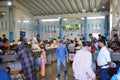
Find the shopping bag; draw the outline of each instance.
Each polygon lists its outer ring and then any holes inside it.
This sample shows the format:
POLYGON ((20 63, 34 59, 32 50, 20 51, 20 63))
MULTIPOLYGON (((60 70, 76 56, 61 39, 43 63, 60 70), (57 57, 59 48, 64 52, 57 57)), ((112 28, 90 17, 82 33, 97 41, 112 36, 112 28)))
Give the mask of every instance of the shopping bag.
POLYGON ((73 53, 69 53, 69 60, 71 61, 75 60, 74 59, 75 54, 73 53))
POLYGON ((39 67, 43 66, 42 65, 42 61, 38 58, 36 62, 36 65, 39 67))

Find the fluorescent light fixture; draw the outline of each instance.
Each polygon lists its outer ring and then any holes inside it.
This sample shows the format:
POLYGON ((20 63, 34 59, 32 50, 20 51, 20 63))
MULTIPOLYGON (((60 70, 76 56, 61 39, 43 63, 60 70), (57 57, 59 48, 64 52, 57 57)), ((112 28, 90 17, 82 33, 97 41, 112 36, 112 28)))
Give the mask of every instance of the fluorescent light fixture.
POLYGON ((59 20, 61 17, 58 17, 59 20))
POLYGON ((45 22, 50 22, 59 21, 59 19, 43 19, 40 21, 45 22))
POLYGON ((64 19, 62 20, 67 21, 69 19, 64 19))
MULTIPOLYGON (((105 16, 100 16, 96 17, 88 17, 86 18, 91 20, 94 19, 105 19, 105 16)), ((84 20, 84 18, 80 18, 83 20, 84 20)))
POLYGON ((18 20, 18 23, 22 22, 20 21, 22 20, 18 20))
POLYGON ((23 23, 29 23, 31 21, 27 20, 24 20, 23 23))
POLYGON ((11 0, 10 2, 9 0, 7 3, 8 6, 11 6, 12 4, 11 0))
MULTIPOLYGON (((40 21, 45 22, 52 22, 59 21, 60 17, 57 19, 43 19, 40 21)), ((67 21, 69 19, 64 19, 62 20, 67 21)))

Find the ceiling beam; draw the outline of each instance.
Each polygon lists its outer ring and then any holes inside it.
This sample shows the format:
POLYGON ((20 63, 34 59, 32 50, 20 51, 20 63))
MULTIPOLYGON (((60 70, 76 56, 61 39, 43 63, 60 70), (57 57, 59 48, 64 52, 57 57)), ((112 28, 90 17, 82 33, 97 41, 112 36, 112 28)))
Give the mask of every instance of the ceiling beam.
POLYGON ((102 4, 102 0, 96 0, 96 6, 97 10, 100 10, 100 6, 101 8, 100 4, 102 4))
POLYGON ((69 14, 55 15, 41 16, 35 16, 34 19, 54 19, 55 17, 55 19, 59 17, 64 18, 68 18, 66 19, 71 18, 82 18, 86 16, 87 17, 91 17, 102 16, 109 15, 109 12, 107 11, 100 11, 102 12, 98 12, 94 13, 93 12, 85 13, 77 13, 69 14))
POLYGON ((95 7, 96 9, 95 3, 96 5, 95 0, 89 0, 90 9, 92 12, 95 7))
POLYGON ((27 4, 21 0, 16 0, 18 1, 29 10, 29 12, 36 14, 33 16, 38 16, 39 12, 35 12, 37 11, 32 7, 27 4))
POLYGON ((56 7, 56 8, 61 15, 63 13, 63 11, 55 1, 56 0, 50 0, 51 4, 55 7, 56 7))
POLYGON ((75 1, 80 12, 82 12, 83 7, 83 3, 82 5, 81 0, 75 0, 75 1))
POLYGON ((37 15, 39 14, 34 12, 35 10, 30 7, 23 2, 24 1, 18 0, 17 1, 17 2, 24 6, 24 7, 28 9, 29 12, 35 16, 36 15, 37 15))
POLYGON ((56 14, 58 14, 59 13, 57 9, 52 5, 54 4, 51 4, 49 0, 44 0, 44 1, 52 11, 56 14))
POLYGON ((25 3, 29 5, 29 6, 34 8, 36 12, 39 12, 38 16, 39 15, 44 15, 44 12, 40 11, 41 10, 37 8, 39 7, 37 7, 29 0, 24 0, 25 3))
POLYGON ((13 4, 18 9, 22 10, 22 12, 27 15, 29 14, 30 16, 32 16, 32 18, 34 13, 33 12, 32 13, 26 7, 21 4, 19 2, 17 2, 17 0, 15 0, 13 1, 13 4), (33 14, 32 14, 33 13, 33 14))
POLYGON ((40 4, 41 5, 50 13, 48 14, 54 14, 54 12, 47 6, 49 5, 46 5, 43 1, 45 0, 37 0, 40 4))
POLYGON ((61 0, 55 0, 55 2, 60 6, 58 7, 62 7, 61 8, 64 12, 65 13, 69 13, 65 6, 61 0))
POLYGON ((87 12, 89 9, 89 4, 88 0, 82 0, 82 3, 84 7, 84 10, 85 8, 87 12))
POLYGON ((109 0, 103 0, 104 5, 105 4, 109 2, 109 0))
POLYGON ((6 6, 4 7, 8 6, 7 3, 7 1, 1 1, 0 4, 0 6, 6 6))
POLYGON ((35 0, 36 1, 32 0, 30 1, 35 4, 38 8, 41 8, 39 9, 45 13, 45 14, 49 15, 49 13, 45 10, 43 6, 42 6, 35 0))
POLYGON ((73 10, 69 2, 67 1, 69 0, 61 0, 65 6, 69 11, 69 13, 73 13, 73 10))
POLYGON ((75 10, 76 14, 78 12, 78 8, 74 0, 69 0, 70 3, 73 9, 74 12, 75 10))

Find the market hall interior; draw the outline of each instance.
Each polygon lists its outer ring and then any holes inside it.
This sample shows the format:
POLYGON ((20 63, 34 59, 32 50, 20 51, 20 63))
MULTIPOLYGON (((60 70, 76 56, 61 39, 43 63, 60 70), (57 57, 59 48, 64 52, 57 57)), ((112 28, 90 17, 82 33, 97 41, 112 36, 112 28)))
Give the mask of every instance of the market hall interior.
MULTIPOLYGON (((25 67, 21 61, 26 56, 21 57, 21 54, 22 55, 20 51, 21 49, 28 50, 29 53, 31 53, 29 59, 34 59, 34 66, 36 74, 38 80, 75 80, 75 78, 73 70, 73 61, 76 53, 84 47, 86 42, 89 41, 93 44, 93 38, 95 38, 97 43, 99 43, 99 39, 104 39, 106 44, 106 47, 108 47, 111 54, 111 59, 115 64, 120 65, 119 63, 120 59, 119 60, 120 54, 120 28, 119 24, 120 18, 120 5, 119 7, 120 0, 0 0, 0 69, 6 70, 8 71, 6 71, 12 80, 24 80, 26 76, 24 73, 24 71, 23 67, 25 67), (68 56, 68 60, 66 60, 66 64, 67 68, 66 73, 63 66, 61 64, 61 74, 59 78, 58 61, 58 57, 56 56, 58 47, 60 42, 62 42, 66 47, 69 54, 68 56), (39 63, 39 59, 41 59, 42 63, 38 64, 39 63), (27 44, 27 49, 26 46, 26 42, 27 44), (92 37, 89 36, 92 35, 92 37)), ((97 61, 96 63, 97 57, 97 51, 99 51, 99 49, 95 44, 92 48, 91 52, 92 54, 92 67, 96 75, 96 79, 99 80, 100 74, 99 76, 97 61)), ((108 76, 111 77, 111 74, 114 74, 115 70, 112 70, 110 75, 108 76)), ((26 64, 32 65, 33 66, 31 61, 30 63, 29 60, 26 64)))

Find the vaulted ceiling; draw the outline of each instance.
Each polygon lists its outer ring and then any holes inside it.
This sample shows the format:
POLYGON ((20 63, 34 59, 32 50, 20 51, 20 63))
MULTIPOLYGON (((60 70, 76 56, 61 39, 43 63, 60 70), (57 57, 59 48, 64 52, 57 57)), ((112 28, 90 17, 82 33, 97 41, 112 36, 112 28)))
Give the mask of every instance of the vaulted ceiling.
MULTIPOLYGON (((66 14, 81 13, 95 12, 104 11, 109 11, 110 5, 110 0, 11 0, 14 2, 18 2, 16 3, 23 5, 21 6, 25 8, 34 16, 40 16, 53 15, 66 14)), ((11 1, 9 0, 0 0, 0 4, 3 1, 11 1)), ((13 4, 14 6, 19 7, 21 7, 16 4, 13 4)), ((0 5, 1 6, 6 6, 4 5, 0 5)))
POLYGON ((25 7, 32 15, 37 16, 53 15, 62 14, 67 14, 86 12, 91 12, 96 11, 94 12, 101 11, 109 11, 109 0, 14 0, 16 1, 25 7))

